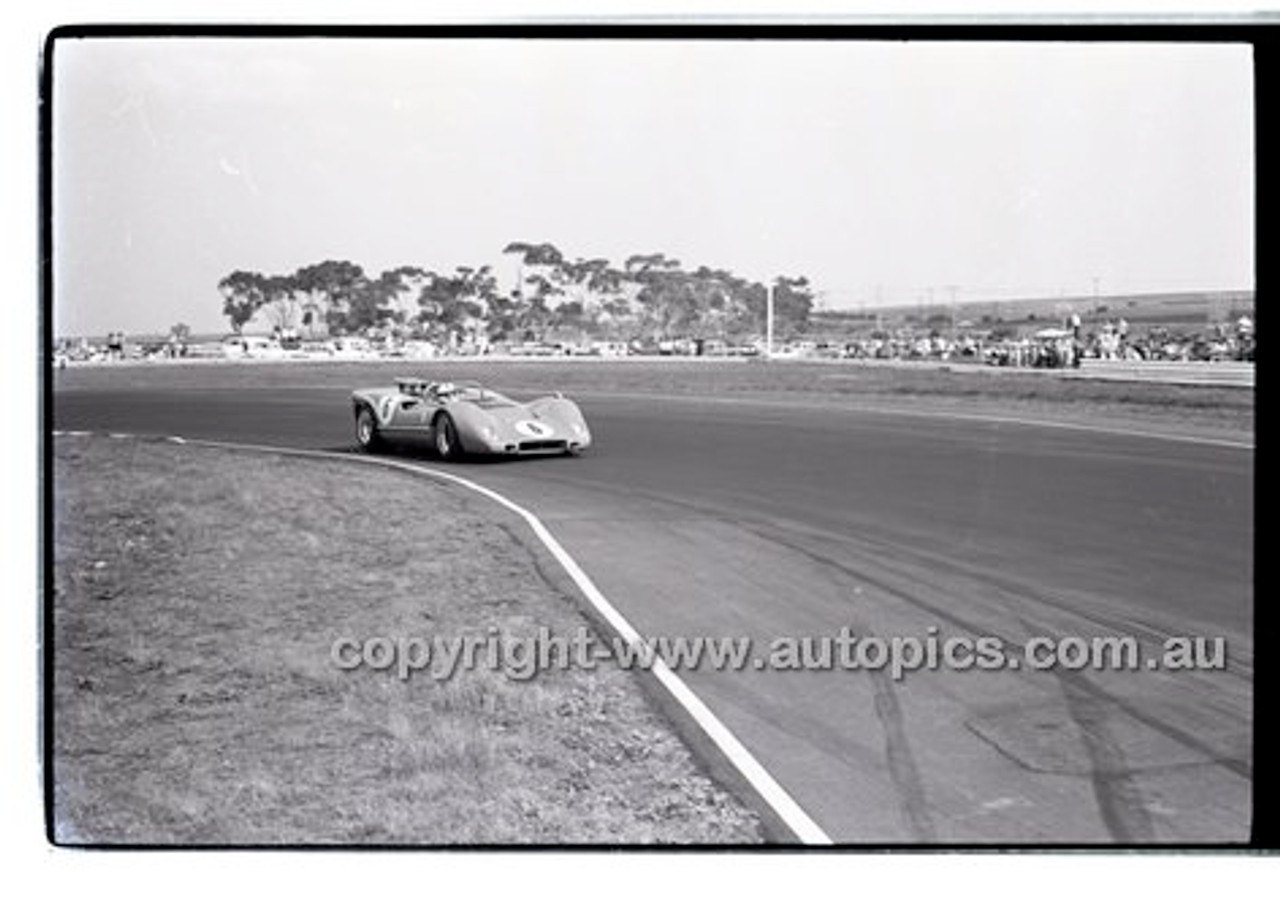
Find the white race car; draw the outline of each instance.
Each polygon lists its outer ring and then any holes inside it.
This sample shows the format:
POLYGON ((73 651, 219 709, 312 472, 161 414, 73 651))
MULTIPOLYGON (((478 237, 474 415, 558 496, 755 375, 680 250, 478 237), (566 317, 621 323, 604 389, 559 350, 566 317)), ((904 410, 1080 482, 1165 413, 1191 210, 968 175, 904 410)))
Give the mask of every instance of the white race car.
POLYGON ((557 393, 522 404, 474 382, 436 382, 401 376, 395 386, 355 390, 352 397, 357 443, 362 450, 376 450, 384 444, 400 441, 430 443, 442 459, 451 460, 466 454, 513 455, 577 454, 591 445, 592 436, 577 404, 557 393))

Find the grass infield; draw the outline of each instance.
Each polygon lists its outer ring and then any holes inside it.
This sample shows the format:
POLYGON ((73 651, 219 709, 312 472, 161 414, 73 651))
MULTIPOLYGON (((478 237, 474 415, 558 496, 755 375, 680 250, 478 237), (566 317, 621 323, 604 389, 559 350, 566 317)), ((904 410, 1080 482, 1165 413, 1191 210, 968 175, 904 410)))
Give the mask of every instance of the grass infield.
POLYGON ((593 670, 554 670, 520 682, 488 670, 461 671, 445 682, 421 672, 402 682, 393 671, 341 671, 330 662, 330 647, 338 636, 456 636, 498 630, 527 636, 542 627, 567 636, 587 622, 547 578, 513 522, 489 503, 425 480, 360 466, 133 440, 67 436, 54 443, 53 692, 54 833, 60 842, 96 844, 750 844, 763 839, 756 816, 712 782, 641 693, 637 678, 603 662, 593 670))

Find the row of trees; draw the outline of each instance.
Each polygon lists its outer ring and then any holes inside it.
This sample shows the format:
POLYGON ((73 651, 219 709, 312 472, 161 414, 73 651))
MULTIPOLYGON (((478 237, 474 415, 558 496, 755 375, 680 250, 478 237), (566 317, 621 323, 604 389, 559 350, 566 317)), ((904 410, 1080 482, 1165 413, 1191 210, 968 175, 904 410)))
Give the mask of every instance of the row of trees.
MULTIPOLYGON (((452 273, 439 273, 414 266, 401 266, 372 277, 354 262, 330 260, 300 268, 292 275, 268 275, 239 269, 219 281, 224 313, 236 333, 257 316, 271 327, 308 336, 384 333, 442 341, 540 341, 565 332, 605 339, 730 338, 763 332, 767 287, 724 270, 700 266, 693 270, 662 254, 631 255, 619 269, 603 258, 569 259, 550 243, 512 242, 502 252, 517 258, 518 276, 514 288, 503 293, 490 267, 457 267, 452 273)), ((780 335, 804 329, 812 309, 813 293, 805 277, 780 277, 774 282, 775 322, 780 335)))

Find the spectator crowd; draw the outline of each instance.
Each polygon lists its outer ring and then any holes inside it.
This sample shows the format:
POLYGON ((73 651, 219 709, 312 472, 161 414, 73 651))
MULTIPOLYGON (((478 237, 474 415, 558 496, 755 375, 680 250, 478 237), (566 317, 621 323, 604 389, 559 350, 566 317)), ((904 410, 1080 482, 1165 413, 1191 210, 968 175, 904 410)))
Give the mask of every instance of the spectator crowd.
POLYGON ((1230 323, 1221 323, 1198 329, 1175 329, 1165 326, 1152 326, 1138 335, 1123 318, 1106 321, 1086 331, 1077 315, 1072 315, 1060 328, 1054 327, 1019 336, 960 330, 950 337, 935 329, 925 334, 908 329, 880 333, 845 343, 838 356, 852 358, 903 360, 918 359, 953 360, 1013 367, 1076 367, 1088 359, 1112 361, 1255 361, 1256 334, 1253 319, 1246 315, 1230 323))

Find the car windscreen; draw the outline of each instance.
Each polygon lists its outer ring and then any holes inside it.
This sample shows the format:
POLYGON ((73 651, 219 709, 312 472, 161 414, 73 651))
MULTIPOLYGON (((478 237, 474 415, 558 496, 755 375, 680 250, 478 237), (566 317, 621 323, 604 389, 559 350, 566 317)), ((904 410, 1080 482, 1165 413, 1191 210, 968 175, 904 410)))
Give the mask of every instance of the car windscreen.
POLYGON ((493 408, 514 406, 516 402, 494 391, 478 387, 463 387, 458 394, 458 397, 483 408, 493 408))

